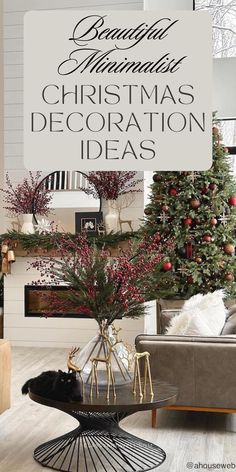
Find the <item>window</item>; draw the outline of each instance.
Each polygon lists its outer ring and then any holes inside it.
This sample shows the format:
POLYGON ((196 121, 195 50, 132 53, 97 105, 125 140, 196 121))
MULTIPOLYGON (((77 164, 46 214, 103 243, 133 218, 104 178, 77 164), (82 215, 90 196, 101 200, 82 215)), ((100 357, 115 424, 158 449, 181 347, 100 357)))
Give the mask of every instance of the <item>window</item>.
POLYGON ((213 57, 236 57, 236 0, 196 0, 195 5, 195 10, 208 10, 213 18, 213 57))
POLYGON ((221 120, 219 121, 222 136, 222 140, 224 144, 229 150, 230 153, 232 157, 232 169, 235 176, 236 176, 236 117, 235 119, 221 120))

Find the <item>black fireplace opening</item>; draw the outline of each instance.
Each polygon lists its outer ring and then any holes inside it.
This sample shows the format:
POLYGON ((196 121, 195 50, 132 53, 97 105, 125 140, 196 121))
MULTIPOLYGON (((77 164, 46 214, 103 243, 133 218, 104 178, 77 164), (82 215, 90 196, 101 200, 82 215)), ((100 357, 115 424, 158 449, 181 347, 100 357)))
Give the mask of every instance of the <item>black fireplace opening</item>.
MULTIPOLYGON (((56 293, 60 297, 65 294, 70 289, 66 286, 58 286, 36 285, 25 285, 24 295, 25 307, 25 317, 40 317, 44 316, 48 311, 47 294, 48 292, 49 296, 52 291, 56 293)), ((62 318, 66 317, 69 318, 73 318, 90 319, 90 316, 88 314, 75 312, 66 312, 54 313, 50 314, 54 317, 62 318)))

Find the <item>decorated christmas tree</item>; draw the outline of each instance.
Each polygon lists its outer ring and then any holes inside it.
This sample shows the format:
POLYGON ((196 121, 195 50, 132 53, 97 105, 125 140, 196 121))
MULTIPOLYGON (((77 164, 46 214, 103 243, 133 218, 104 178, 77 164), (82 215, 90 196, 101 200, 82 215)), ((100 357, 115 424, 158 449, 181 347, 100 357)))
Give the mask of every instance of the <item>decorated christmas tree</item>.
POLYGON ((169 296, 188 297, 197 293, 205 293, 224 288, 229 296, 234 296, 236 292, 236 262, 235 253, 236 231, 236 184, 230 168, 230 160, 227 150, 221 142, 220 134, 218 128, 213 126, 213 165, 209 171, 199 172, 172 172, 154 173, 150 201, 145 210, 145 222, 143 232, 149 234, 158 233, 162 242, 174 238, 174 249, 171 254, 167 253, 165 258, 162 262, 163 282, 169 289, 169 296))

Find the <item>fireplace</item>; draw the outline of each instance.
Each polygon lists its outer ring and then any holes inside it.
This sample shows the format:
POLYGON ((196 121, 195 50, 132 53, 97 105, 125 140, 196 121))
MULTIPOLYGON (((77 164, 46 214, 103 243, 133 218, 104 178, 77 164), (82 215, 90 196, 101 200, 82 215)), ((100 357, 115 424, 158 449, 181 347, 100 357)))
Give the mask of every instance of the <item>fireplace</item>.
MULTIPOLYGON (((81 349, 90 341, 92 337, 97 335, 98 329, 97 322, 92 318, 83 314, 80 315, 71 313, 45 317, 41 306, 36 304, 34 298, 38 296, 37 291, 48 290, 49 286, 39 285, 33 285, 31 280, 38 280, 39 274, 31 265, 29 270, 29 264, 36 260, 29 255, 26 257, 17 256, 17 261, 12 267, 12 274, 4 278, 4 336, 11 341, 12 345, 17 346, 28 346, 54 348, 66 348, 71 349, 72 346, 80 346, 81 349), (32 302, 32 293, 34 297, 32 302)), ((124 338, 129 344, 133 344, 135 337, 141 332, 145 332, 144 321, 146 317, 135 320, 126 318, 122 320, 117 321, 116 326, 122 328, 124 338)), ((67 287, 56 286, 54 290, 68 290, 67 287)), ((154 312, 156 308, 153 308, 152 316, 146 318, 150 321, 155 318, 154 312)))
MULTIPOLYGON (((25 304, 25 317, 40 317, 44 316, 47 312, 47 305, 48 307, 47 298, 47 292, 49 296, 49 294, 53 291, 60 297, 64 296, 68 290, 68 287, 64 286, 57 286, 49 287, 45 285, 25 285, 25 294, 24 298, 25 304)), ((60 313, 52 313, 52 317, 65 318, 63 317, 72 318, 90 318, 90 316, 84 313, 78 314, 78 312, 69 312, 65 311, 60 313)))

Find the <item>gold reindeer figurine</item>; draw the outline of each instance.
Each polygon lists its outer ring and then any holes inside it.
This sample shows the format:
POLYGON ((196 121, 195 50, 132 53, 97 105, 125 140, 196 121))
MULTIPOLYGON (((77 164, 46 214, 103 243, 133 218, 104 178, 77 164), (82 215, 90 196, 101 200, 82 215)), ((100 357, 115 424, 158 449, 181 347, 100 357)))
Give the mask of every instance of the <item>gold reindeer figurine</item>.
POLYGON ((99 395, 98 384, 98 380, 97 371, 98 363, 104 363, 106 364, 107 386, 107 399, 109 402, 110 394, 110 386, 112 386, 114 399, 115 397, 116 399, 115 382, 114 375, 112 371, 111 364, 111 360, 112 348, 108 353, 107 357, 101 358, 93 358, 92 361, 91 385, 91 388, 90 393, 92 397, 93 386, 95 380, 96 391, 96 395, 99 395))
POLYGON ((92 364, 91 379, 90 395, 92 396, 94 382, 96 389, 96 395, 99 396, 98 383, 98 376, 97 372, 98 364, 101 363, 105 364, 106 369, 107 385, 107 395, 106 397, 109 402, 110 394, 110 387, 112 387, 113 393, 113 397, 116 398, 115 381, 114 374, 112 370, 111 357, 113 352, 116 345, 121 342, 118 338, 117 334, 121 329, 117 330, 113 327, 112 329, 115 339, 113 344, 110 340, 105 334, 102 334, 104 338, 104 343, 107 349, 107 353, 105 353, 104 357, 95 357, 91 359, 92 364))
POLYGON ((133 394, 136 395, 137 385, 138 382, 139 395, 141 399, 146 395, 147 381, 147 377, 148 379, 151 399, 154 395, 152 385, 152 380, 150 366, 149 357, 150 359, 150 353, 146 351, 147 352, 140 353, 136 352, 134 355, 134 371, 133 390, 133 394), (139 362, 143 357, 144 359, 144 379, 143 388, 142 390, 142 385, 140 371, 140 362, 139 362))
POLYGON ((81 372, 82 369, 74 364, 73 360, 75 356, 78 352, 80 349, 80 347, 76 348, 77 347, 73 348, 72 346, 71 352, 70 350, 68 357, 67 362, 68 371, 70 372, 74 372, 73 371, 78 373, 81 381, 82 389, 84 388, 84 385, 82 377, 81 372))

